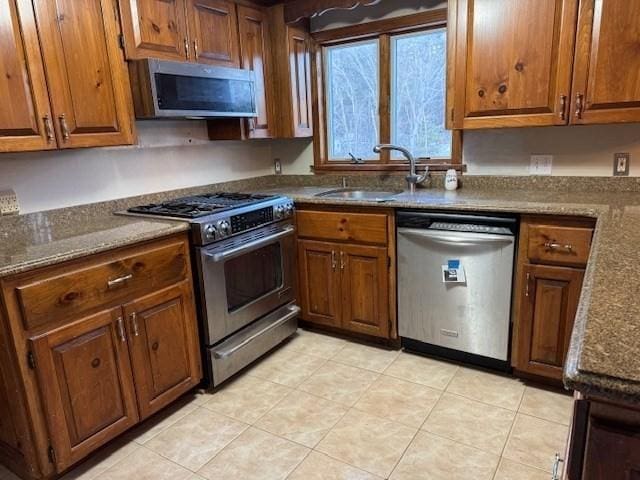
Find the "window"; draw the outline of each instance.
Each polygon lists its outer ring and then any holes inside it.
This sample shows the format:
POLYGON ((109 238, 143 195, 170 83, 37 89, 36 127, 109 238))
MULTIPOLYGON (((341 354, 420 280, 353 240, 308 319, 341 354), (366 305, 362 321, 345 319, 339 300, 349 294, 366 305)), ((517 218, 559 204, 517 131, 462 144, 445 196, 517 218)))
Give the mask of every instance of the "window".
POLYGON ((445 129, 446 67, 446 13, 430 12, 429 21, 420 23, 419 15, 412 15, 399 19, 374 21, 369 24, 321 32, 315 37, 322 46, 322 54, 318 58, 323 97, 318 109, 320 114, 315 163, 316 169, 339 170, 343 169, 384 170, 401 170, 406 159, 395 152, 384 151, 378 155, 373 152, 373 146, 379 143, 393 143, 406 147, 424 164, 443 169, 459 163, 460 136, 445 129))
POLYGON ((392 37, 391 44, 391 142, 408 148, 416 157, 431 158, 451 158, 451 132, 445 129, 444 122, 445 113, 446 29, 440 29, 392 37))
POLYGON ((349 159, 351 154, 357 157, 366 158, 372 154, 372 148, 379 140, 379 120, 378 116, 379 102, 379 44, 377 40, 330 47, 326 51, 327 79, 327 112, 329 156, 333 159, 349 159))

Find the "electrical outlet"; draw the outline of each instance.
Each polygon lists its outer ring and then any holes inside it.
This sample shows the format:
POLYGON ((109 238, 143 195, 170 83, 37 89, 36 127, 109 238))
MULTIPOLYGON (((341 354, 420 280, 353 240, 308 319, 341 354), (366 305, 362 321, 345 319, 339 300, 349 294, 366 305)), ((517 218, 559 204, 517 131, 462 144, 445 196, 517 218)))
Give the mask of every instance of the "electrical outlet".
POLYGON ((282 166, 281 161, 279 158, 275 158, 277 159, 274 159, 274 170, 276 175, 278 175, 282 174, 282 166))
POLYGON ((614 157, 613 176, 629 176, 630 160, 630 153, 614 153, 614 157))
POLYGON ((530 162, 529 173, 532 175, 551 175, 552 171, 553 155, 530 155, 530 162))
POLYGON ((6 190, 0 192, 0 215, 4 215, 19 214, 19 206, 17 197, 16 193, 12 190, 6 190))

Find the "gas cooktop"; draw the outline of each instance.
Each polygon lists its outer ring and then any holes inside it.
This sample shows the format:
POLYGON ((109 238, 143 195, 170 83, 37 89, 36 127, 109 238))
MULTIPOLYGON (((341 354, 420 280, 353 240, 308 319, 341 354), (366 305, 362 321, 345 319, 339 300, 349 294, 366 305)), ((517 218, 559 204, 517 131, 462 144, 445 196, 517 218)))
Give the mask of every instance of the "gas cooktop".
POLYGON ((244 207, 276 198, 275 196, 253 194, 217 192, 219 193, 206 194, 175 199, 164 203, 143 205, 130 208, 126 211, 132 213, 188 219, 194 219, 236 208, 244 207))

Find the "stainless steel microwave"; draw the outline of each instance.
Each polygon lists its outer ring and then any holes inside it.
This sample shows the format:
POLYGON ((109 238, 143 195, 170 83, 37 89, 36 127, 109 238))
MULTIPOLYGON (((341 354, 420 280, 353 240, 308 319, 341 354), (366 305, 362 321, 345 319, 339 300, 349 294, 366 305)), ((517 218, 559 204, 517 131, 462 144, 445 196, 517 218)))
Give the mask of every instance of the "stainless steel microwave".
POLYGON ((129 69, 136 117, 141 119, 162 118, 253 117, 257 116, 254 73, 248 70, 179 62, 175 62, 152 59, 145 59, 129 62, 129 69))

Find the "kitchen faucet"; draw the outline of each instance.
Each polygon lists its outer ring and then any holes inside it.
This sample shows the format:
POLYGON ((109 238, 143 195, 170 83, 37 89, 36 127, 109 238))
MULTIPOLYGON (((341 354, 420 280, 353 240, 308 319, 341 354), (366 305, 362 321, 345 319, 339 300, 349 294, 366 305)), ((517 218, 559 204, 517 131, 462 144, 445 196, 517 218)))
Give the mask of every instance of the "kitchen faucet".
POLYGON ((379 153, 383 150, 393 150, 401 152, 409 162, 410 166, 409 174, 406 176, 406 180, 409 187, 410 193, 415 193, 416 185, 425 181, 428 175, 428 166, 425 166, 425 173, 419 176, 416 172, 416 160, 409 150, 403 147, 390 144, 379 144, 373 147, 374 153, 379 153))

